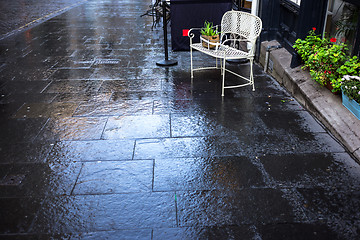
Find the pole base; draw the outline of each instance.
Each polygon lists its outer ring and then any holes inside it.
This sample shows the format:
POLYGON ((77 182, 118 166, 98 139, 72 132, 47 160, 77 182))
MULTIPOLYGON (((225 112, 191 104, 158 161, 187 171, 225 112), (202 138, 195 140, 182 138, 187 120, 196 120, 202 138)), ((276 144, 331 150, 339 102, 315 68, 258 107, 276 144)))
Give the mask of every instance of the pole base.
POLYGON ((175 60, 164 60, 157 62, 156 65, 161 66, 173 66, 178 64, 179 63, 175 60))

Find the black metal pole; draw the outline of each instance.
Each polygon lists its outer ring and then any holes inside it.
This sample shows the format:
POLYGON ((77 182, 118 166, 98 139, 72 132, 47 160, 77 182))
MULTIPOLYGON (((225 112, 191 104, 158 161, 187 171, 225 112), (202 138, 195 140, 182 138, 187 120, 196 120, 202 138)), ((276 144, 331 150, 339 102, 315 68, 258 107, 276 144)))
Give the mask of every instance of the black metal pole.
POLYGON ((167 27, 166 10, 165 1, 163 1, 163 25, 164 41, 164 46, 165 56, 165 60, 168 60, 168 46, 167 31, 167 27))
POLYGON ((173 66, 178 64, 179 63, 175 60, 169 60, 168 57, 168 46, 167 31, 167 27, 166 10, 166 1, 162 1, 163 17, 163 25, 164 41, 165 59, 162 61, 157 62, 156 65, 161 66, 173 66))

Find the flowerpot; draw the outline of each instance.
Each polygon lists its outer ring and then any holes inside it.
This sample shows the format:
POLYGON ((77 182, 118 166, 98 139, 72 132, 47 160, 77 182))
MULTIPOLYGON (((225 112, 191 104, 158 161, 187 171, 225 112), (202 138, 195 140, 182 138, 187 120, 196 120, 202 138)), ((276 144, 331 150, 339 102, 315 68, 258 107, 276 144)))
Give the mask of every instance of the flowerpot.
POLYGON ((354 100, 349 98, 343 93, 342 94, 342 102, 344 106, 360 120, 360 104, 358 103, 354 100))
POLYGON ((340 93, 340 91, 339 90, 335 91, 333 91, 333 87, 330 82, 326 82, 325 87, 331 91, 334 95, 339 95, 340 93))
POLYGON ((211 36, 201 35, 201 39, 200 37, 202 44, 202 46, 206 48, 213 49, 217 46, 216 42, 217 43, 221 42, 220 41, 220 39, 219 35, 211 36), (214 43, 216 44, 212 44, 210 43, 214 43))

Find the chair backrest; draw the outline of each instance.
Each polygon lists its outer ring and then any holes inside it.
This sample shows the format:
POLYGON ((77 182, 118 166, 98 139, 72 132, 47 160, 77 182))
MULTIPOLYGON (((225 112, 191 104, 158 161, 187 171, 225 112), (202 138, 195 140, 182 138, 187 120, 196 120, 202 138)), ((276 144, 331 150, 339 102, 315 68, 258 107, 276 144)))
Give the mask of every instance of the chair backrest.
POLYGON ((221 40, 224 35, 229 34, 235 34, 241 36, 249 41, 254 43, 261 32, 262 26, 262 22, 260 18, 247 12, 237 11, 232 10, 225 13, 222 18, 221 25, 221 40))

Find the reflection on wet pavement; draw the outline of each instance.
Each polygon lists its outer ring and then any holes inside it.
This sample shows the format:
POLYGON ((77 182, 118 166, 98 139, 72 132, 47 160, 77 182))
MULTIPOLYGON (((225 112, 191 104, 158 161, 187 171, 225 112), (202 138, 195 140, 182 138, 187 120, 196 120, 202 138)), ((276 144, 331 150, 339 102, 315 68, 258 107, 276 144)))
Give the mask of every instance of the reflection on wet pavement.
MULTIPOLYGON (((129 0, 90 0, 27 30, 0 40, 0 207, 0 238, 9 239, 303 239, 359 239, 360 225, 359 206, 360 167, 338 142, 297 102, 259 67, 255 66, 255 93, 248 88, 226 90, 225 97, 221 98, 220 75, 218 71, 197 72, 191 82, 188 52, 170 52, 171 58, 177 58, 179 65, 169 68, 158 68, 155 63, 163 58, 162 31, 160 27, 151 31, 152 17, 139 17, 147 11, 151 1, 129 0)), ((229 67, 245 73, 249 70, 248 64, 236 64, 229 67)), ((195 53, 194 57, 198 65, 205 65, 208 59, 195 53)), ((70 1, 58 1, 59 6, 70 1)), ((229 82, 236 80, 229 76, 229 82)), ((43 4, 44 9, 52 10, 43 4)))

